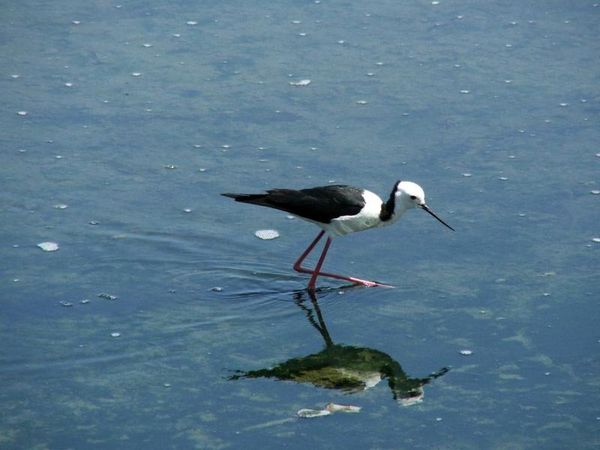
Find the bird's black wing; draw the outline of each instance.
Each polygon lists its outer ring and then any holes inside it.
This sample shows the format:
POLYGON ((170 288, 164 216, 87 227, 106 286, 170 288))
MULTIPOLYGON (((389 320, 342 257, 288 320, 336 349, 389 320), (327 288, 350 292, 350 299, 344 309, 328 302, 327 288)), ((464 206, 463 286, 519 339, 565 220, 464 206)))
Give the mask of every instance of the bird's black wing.
POLYGON ((361 189, 343 185, 330 185, 300 190, 286 189, 273 189, 264 194, 222 194, 225 196, 233 198, 237 201, 269 207, 285 211, 303 218, 323 223, 330 223, 332 219, 342 216, 358 214, 365 204, 361 189))

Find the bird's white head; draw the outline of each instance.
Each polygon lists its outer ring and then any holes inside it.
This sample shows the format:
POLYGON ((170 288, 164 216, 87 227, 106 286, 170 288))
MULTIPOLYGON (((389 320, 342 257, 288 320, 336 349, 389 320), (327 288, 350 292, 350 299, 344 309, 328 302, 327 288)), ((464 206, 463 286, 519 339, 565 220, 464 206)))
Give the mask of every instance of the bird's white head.
POLYGON ((408 181, 400 181, 396 184, 395 191, 395 201, 401 212, 402 211, 413 208, 420 208, 424 210, 448 228, 454 231, 454 229, 445 222, 432 211, 425 202, 425 194, 423 189, 416 183, 408 181))
POLYGON ((421 207, 426 204, 425 201, 425 194, 423 189, 416 183, 409 181, 399 181, 396 186, 396 201, 406 209, 421 207))

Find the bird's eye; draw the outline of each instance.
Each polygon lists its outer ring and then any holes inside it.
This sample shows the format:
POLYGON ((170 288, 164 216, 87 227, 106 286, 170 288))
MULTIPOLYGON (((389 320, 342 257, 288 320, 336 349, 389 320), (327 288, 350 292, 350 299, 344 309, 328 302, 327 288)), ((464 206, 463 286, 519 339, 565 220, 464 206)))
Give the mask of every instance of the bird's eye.
POLYGON ((416 200, 418 198, 414 195, 412 195, 409 197, 413 200, 416 200))

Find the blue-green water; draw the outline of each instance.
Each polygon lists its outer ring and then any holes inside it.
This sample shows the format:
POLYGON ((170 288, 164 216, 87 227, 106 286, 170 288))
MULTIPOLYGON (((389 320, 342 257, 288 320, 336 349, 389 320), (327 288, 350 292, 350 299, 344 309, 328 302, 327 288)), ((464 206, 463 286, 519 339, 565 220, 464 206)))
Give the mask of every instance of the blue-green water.
POLYGON ((8 449, 321 448, 498 448, 589 449, 600 446, 599 219, 600 108, 599 41, 600 6, 592 1, 412 1, 352 2, 326 1, 175 2, 141 1, 105 2, 4 2, 0 35, 2 153, 0 203, 0 342, 0 447, 8 449), (453 234, 423 212, 411 211, 396 226, 336 239, 325 266, 333 271, 391 283, 396 288, 345 288, 325 279, 315 300, 302 291, 308 280, 290 267, 318 229, 280 212, 233 203, 218 193, 348 183, 386 195, 397 179, 413 180, 425 187, 429 204, 458 231, 453 234), (349 372, 382 370, 387 377, 370 389, 344 392, 316 382, 333 365, 349 372), (424 385, 422 402, 403 407, 388 384, 394 372, 403 381, 423 379, 448 367, 450 371, 424 385), (272 370, 309 361, 328 355, 316 376, 278 380, 272 370), (295 413, 302 408, 320 409, 330 402, 361 406, 361 412, 300 420, 295 413), (253 231, 275 227, 282 237, 271 241, 258 240, 253 231), (35 245, 47 241, 59 243, 59 251, 46 253, 35 245))

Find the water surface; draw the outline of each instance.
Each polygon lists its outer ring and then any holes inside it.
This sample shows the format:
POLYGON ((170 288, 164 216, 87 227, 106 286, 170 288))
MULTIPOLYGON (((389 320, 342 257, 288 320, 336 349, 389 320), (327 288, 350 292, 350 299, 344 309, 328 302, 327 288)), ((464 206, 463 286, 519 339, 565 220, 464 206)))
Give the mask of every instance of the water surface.
POLYGON ((600 7, 592 2, 477 2, 473 1, 345 2, 70 2, 12 2, 4 6, 0 35, 2 104, 1 229, 1 401, 0 438, 1 448, 466 448, 597 448, 599 443, 598 226, 599 103, 597 33, 600 7), (336 239, 325 266, 330 270, 393 284, 395 289, 344 288, 326 279, 314 300, 303 291, 308 279, 290 268, 318 229, 283 213, 234 203, 218 194, 347 182, 386 195, 397 179, 415 180, 425 188, 429 205, 458 231, 454 234, 420 211, 410 211, 397 226, 336 239), (361 413, 297 419, 298 409, 321 409, 330 402, 361 406, 361 413), (332 389, 340 372, 351 382, 361 372, 384 377, 372 388, 332 389), (393 373, 423 396, 404 407, 390 383, 393 373), (289 375, 288 366, 315 362, 320 366, 311 376, 289 375), (257 240, 255 230, 277 228, 280 239, 257 240), (37 243, 58 242, 59 251, 43 252, 37 243))

